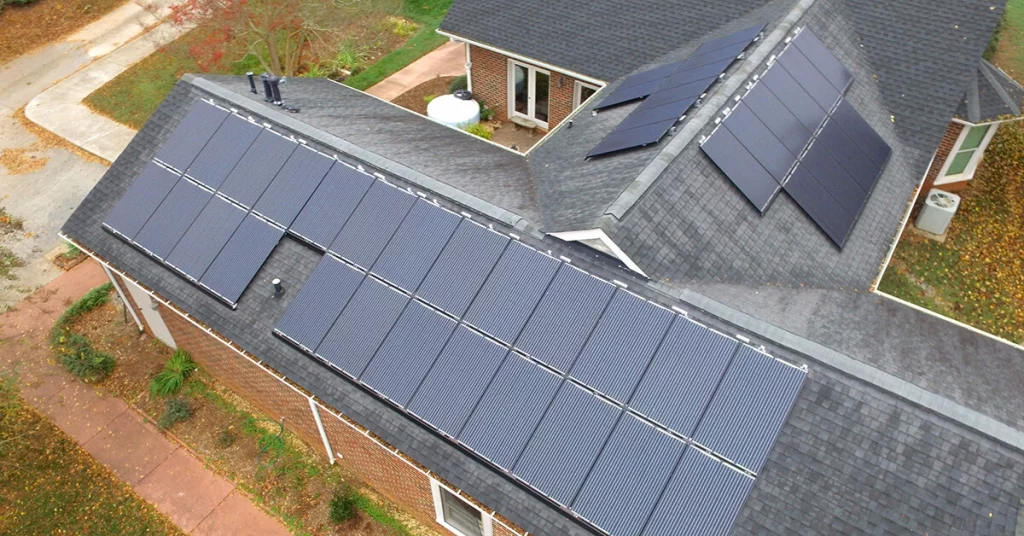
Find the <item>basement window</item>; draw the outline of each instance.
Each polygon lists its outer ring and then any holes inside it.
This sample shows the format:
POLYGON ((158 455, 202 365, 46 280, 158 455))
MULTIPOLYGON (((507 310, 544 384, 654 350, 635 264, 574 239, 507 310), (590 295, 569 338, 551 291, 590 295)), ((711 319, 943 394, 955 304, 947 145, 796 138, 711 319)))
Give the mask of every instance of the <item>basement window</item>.
POLYGON ((491 536, 491 517, 485 514, 477 508, 448 490, 440 486, 437 481, 432 481, 435 509, 438 523, 445 527, 458 536, 491 536))
POLYGON ((964 125, 963 130, 945 163, 941 172, 935 182, 937 185, 970 180, 974 175, 986 148, 998 127, 995 123, 986 125, 964 125))

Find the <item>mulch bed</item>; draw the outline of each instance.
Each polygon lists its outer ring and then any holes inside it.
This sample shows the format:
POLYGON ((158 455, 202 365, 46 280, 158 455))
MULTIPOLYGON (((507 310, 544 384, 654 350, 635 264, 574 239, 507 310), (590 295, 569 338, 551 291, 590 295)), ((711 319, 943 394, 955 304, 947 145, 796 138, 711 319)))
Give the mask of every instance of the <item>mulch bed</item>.
POLYGON ((437 96, 448 94, 450 85, 456 77, 438 77, 423 83, 407 91, 393 100, 392 103, 420 114, 426 116, 428 103, 424 98, 432 95, 437 96))

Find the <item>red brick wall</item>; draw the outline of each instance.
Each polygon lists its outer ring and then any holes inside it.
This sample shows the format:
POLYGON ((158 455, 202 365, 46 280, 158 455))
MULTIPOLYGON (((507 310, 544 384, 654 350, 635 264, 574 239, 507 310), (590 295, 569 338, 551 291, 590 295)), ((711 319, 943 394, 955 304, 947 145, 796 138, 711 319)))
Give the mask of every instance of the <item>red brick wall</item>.
MULTIPOLYGON (((508 57, 492 51, 469 44, 473 93, 495 111, 495 118, 502 121, 508 121, 508 57)), ((572 111, 575 78, 555 71, 550 71, 549 94, 549 128, 553 128, 570 115, 572 111)))
MULTIPOLYGON (((274 419, 283 419, 286 427, 311 446, 314 452, 325 454, 322 441, 306 396, 273 376, 176 312, 161 304, 159 311, 178 346, 190 353, 197 363, 224 385, 274 419)), ((320 416, 333 451, 343 457, 337 460, 380 494, 441 534, 449 534, 448 530, 436 523, 430 479, 425 473, 426 469, 389 447, 367 436, 357 424, 320 408, 320 416)), ((507 536, 517 534, 495 523, 495 535, 507 536)), ((118 275, 119 284, 125 285, 118 275)))
MULTIPOLYGON (((951 122, 938 148, 933 161, 922 186, 922 192, 919 199, 923 199, 929 190, 933 188, 934 183, 946 162, 965 126, 955 122, 951 122)), ((947 191, 957 191, 967 185, 969 181, 962 181, 958 183, 951 183, 940 185, 941 189, 947 191)))

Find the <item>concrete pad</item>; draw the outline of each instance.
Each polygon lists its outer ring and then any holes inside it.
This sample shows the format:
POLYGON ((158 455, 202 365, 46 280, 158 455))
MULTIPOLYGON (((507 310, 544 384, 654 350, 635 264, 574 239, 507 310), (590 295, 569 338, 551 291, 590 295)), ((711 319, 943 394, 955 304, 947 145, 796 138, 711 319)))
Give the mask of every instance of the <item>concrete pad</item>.
POLYGON ((289 536, 289 532, 281 523, 258 508, 246 497, 236 489, 229 494, 195 529, 192 534, 198 536, 246 536, 250 535, 271 536, 289 536))
MULTIPOLYGON (((36 406, 41 406, 56 395, 78 380, 63 371, 27 371, 19 368, 21 394, 27 401, 36 406)), ((47 367, 52 369, 53 365, 47 367)))
POLYGON ((42 403, 39 409, 59 427, 79 443, 85 444, 104 428, 127 410, 126 404, 118 398, 110 395, 102 395, 93 387, 81 382, 74 382, 42 403))
POLYGON ((144 422, 143 418, 134 411, 125 411, 90 440, 82 446, 99 461, 110 468, 123 480, 134 486, 170 456, 178 447, 160 433, 152 424, 144 422))
POLYGON ((365 91, 384 100, 390 101, 416 86, 437 77, 458 76, 466 74, 465 43, 448 42, 429 53, 365 91))
POLYGON ((138 494, 155 505, 157 509, 166 515, 176 524, 187 532, 192 531, 223 501, 234 488, 232 483, 207 469, 186 450, 178 449, 137 484, 135 488, 138 494))

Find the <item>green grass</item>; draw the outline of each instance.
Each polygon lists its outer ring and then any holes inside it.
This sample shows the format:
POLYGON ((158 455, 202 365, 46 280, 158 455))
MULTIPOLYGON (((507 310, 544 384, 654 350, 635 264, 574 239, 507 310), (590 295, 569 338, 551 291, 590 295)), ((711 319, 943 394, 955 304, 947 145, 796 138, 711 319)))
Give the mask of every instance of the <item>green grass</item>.
POLYGON ((0 384, 0 491, 0 533, 10 536, 50 534, 101 535, 183 534, 151 505, 140 498, 128 486, 95 460, 69 437, 21 401, 12 382, 8 379, 0 384))
POLYGON ((1015 78, 1020 82, 1024 82, 1024 0, 1009 0, 1002 20, 985 53, 986 58, 1015 78))
POLYGON ((452 0, 405 0, 403 7, 402 16, 421 24, 421 28, 400 47, 393 51, 365 70, 345 80, 345 84, 357 89, 364 90, 378 83, 446 42, 448 39, 435 32, 451 5, 452 0))

